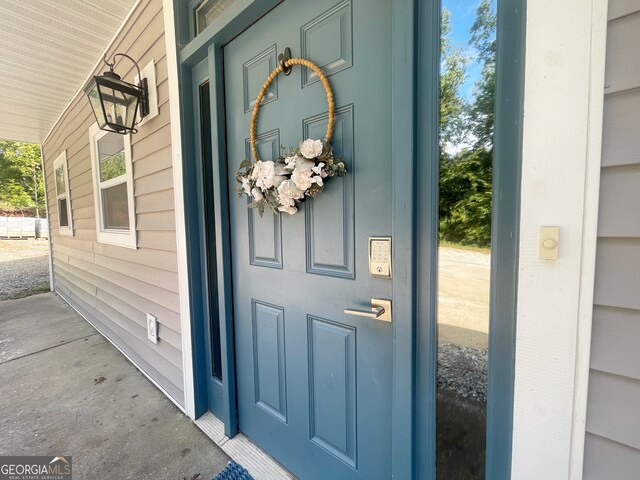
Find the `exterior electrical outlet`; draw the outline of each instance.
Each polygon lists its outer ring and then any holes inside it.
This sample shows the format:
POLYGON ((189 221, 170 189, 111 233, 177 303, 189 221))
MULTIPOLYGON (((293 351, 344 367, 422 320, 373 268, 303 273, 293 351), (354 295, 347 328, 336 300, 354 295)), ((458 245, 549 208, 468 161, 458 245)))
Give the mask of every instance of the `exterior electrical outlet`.
POLYGON ((157 344, 157 319, 154 315, 147 313, 147 333, 148 337, 153 343, 157 344))

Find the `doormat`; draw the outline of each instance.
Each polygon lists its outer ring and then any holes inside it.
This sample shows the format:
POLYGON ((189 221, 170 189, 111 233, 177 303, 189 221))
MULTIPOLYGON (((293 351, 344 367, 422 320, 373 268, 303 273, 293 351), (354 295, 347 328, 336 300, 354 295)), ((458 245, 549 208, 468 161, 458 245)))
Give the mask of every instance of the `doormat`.
POLYGON ((212 480, 254 480, 247 470, 235 462, 231 461, 227 465, 224 470, 218 473, 212 480))

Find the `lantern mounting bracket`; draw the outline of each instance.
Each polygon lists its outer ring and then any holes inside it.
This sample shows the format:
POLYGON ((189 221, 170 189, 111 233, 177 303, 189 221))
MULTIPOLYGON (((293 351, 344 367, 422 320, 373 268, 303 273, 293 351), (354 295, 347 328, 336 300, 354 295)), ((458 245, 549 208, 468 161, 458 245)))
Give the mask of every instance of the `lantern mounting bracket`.
POLYGON ((123 53, 115 53, 112 57, 112 62, 109 62, 106 53, 103 58, 103 62, 109 67, 109 72, 104 72, 104 75, 115 75, 118 79, 122 78, 118 74, 114 72, 114 69, 116 57, 122 57, 126 58, 132 62, 137 70, 139 82, 137 86, 141 89, 142 95, 140 99, 140 119, 142 119, 149 114, 149 101, 148 84, 147 77, 143 78, 138 64, 130 55, 123 53))

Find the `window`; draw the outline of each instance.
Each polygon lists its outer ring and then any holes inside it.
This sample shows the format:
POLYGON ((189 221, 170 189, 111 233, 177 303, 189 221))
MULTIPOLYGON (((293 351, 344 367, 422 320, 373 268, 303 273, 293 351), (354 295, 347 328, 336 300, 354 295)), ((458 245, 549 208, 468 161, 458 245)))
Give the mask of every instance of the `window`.
POLYGON ((224 12, 236 0, 203 0, 191 3, 194 14, 194 32, 196 36, 201 32, 224 12))
POLYGON ((90 141, 94 187, 94 196, 96 212, 96 225, 98 242, 111 244, 136 249, 135 209, 134 202, 130 136, 103 131, 95 124, 90 129, 90 141))
POLYGON ((59 231, 60 235, 73 235, 73 223, 69 189, 68 172, 66 149, 54 162, 54 172, 56 195, 56 202, 58 215, 59 231))

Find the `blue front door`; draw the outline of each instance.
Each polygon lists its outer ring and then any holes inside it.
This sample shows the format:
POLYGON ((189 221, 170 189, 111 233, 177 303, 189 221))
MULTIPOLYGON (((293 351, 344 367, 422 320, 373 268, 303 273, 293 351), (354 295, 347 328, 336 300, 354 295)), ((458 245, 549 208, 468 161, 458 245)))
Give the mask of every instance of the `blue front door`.
MULTIPOLYGON (((239 429, 296 475, 306 479, 391 479, 391 448, 392 324, 369 318, 345 315, 345 307, 369 308, 371 297, 391 299, 392 280, 369 276, 368 238, 392 234, 391 77, 391 2, 384 0, 286 0, 223 48, 229 191, 236 186, 235 171, 243 159, 250 159, 249 126, 254 101, 267 76, 277 66, 277 56, 289 46, 293 57, 305 57, 322 67, 332 84, 336 105, 333 151, 348 164, 348 175, 330 180, 321 196, 307 201, 296 215, 266 213, 262 218, 231 191, 230 205, 235 346, 239 429)), ((325 91, 314 73, 296 66, 290 76, 278 75, 263 100, 257 128, 259 153, 263 160, 277 159, 280 146, 296 146, 304 138, 323 139, 328 121, 325 91)))

